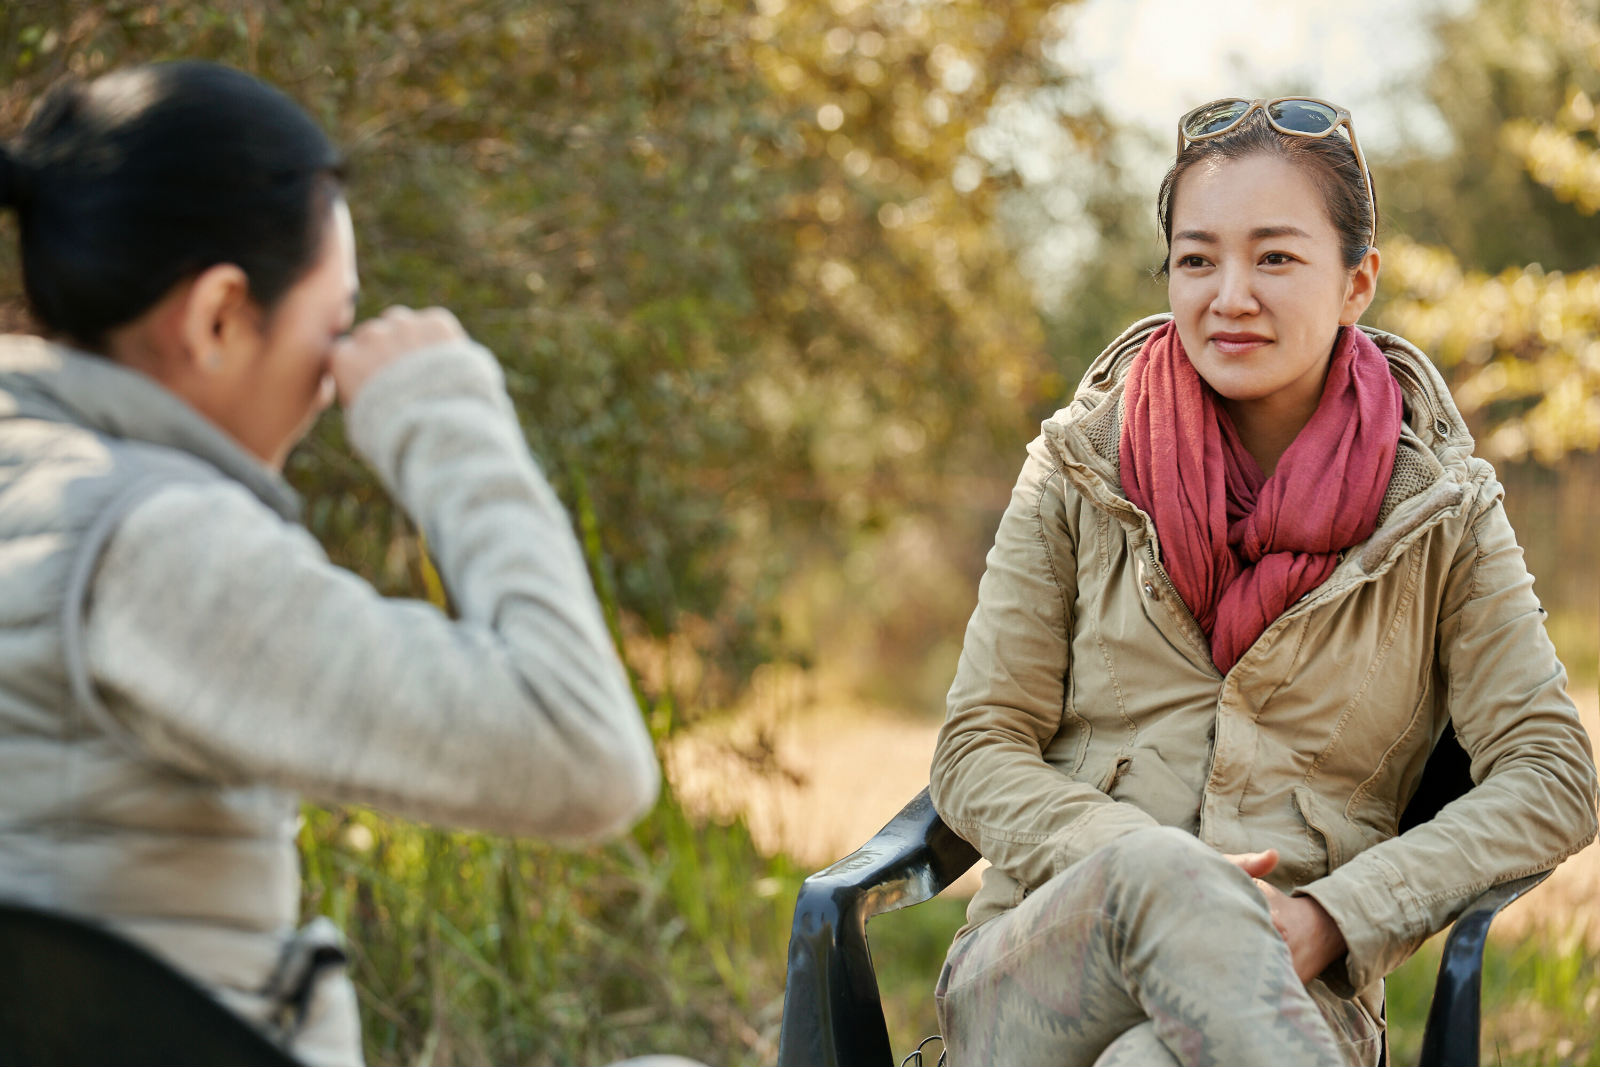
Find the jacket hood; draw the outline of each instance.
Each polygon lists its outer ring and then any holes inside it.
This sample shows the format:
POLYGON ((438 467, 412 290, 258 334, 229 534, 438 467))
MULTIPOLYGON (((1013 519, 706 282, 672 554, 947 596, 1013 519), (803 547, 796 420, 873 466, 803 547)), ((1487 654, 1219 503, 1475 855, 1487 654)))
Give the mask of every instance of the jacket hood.
POLYGON ((196 457, 249 489, 256 497, 286 519, 298 520, 300 500, 279 473, 267 467, 185 402, 151 378, 106 359, 32 336, 0 335, 0 419, 31 419, 77 426, 102 436, 171 448, 196 457))
MULTIPOLYGON (((1379 527, 1362 554, 1372 566, 1415 525, 1442 509, 1462 502, 1474 441, 1442 378, 1430 359, 1407 340, 1388 332, 1360 326, 1384 354, 1403 394, 1404 408, 1401 437, 1391 481, 1380 510, 1379 527), (1423 506, 1402 509, 1402 505, 1420 498, 1423 506)), ((1061 453, 1064 466, 1078 486, 1106 507, 1134 515, 1141 514, 1123 497, 1120 476, 1120 444, 1124 382, 1130 365, 1149 335, 1173 318, 1168 312, 1138 320, 1107 346, 1090 365, 1069 404, 1043 423, 1042 432, 1061 453)))

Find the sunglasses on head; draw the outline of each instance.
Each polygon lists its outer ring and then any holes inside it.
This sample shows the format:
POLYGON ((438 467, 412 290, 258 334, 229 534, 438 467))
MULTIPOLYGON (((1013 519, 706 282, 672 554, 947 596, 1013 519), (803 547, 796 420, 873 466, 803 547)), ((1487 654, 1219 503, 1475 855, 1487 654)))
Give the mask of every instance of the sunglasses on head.
POLYGON ((1344 134, 1354 153, 1365 186, 1373 228, 1369 238, 1369 246, 1375 242, 1376 210, 1372 182, 1362 151, 1356 138, 1350 112, 1327 101, 1304 97, 1282 97, 1269 99, 1224 98, 1202 105, 1188 112, 1179 120, 1178 153, 1189 144, 1219 137, 1241 125, 1250 115, 1259 110, 1269 125, 1280 134, 1318 139, 1332 136, 1342 125, 1344 134))

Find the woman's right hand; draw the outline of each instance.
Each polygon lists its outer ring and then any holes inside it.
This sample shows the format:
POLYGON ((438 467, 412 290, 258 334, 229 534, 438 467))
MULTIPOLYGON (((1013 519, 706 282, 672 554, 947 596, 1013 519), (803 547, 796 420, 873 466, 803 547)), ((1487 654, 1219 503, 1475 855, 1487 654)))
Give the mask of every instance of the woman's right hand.
POLYGON ((1262 879, 1278 865, 1279 857, 1276 848, 1256 853, 1224 854, 1224 858, 1248 874, 1267 902, 1273 924, 1288 946, 1297 976, 1305 983, 1320 975, 1327 966, 1347 952, 1347 946, 1342 931, 1318 901, 1308 896, 1288 896, 1262 879))
POLYGON ((348 409, 369 379, 384 368, 411 353, 436 344, 467 338, 466 333, 454 315, 446 309, 436 307, 418 310, 398 306, 389 308, 376 317, 360 323, 336 343, 330 361, 329 371, 339 403, 348 409))

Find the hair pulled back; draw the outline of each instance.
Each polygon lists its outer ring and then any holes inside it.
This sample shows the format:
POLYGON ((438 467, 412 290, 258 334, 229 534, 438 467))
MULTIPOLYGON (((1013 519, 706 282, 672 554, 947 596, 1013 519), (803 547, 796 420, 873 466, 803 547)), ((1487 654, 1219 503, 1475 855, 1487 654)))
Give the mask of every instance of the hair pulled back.
POLYGON ((10 149, 0 148, 0 203, 18 211, 24 288, 33 315, 47 330, 98 351, 108 331, 133 320, 160 300, 178 282, 218 263, 234 263, 248 276, 252 297, 268 310, 314 263, 342 169, 341 156, 311 118, 286 95, 240 71, 210 63, 188 61, 131 67, 90 81, 59 84, 42 98, 10 149))
POLYGON ((1274 130, 1259 110, 1234 129, 1218 137, 1186 144, 1161 182, 1157 204, 1158 220, 1168 252, 1159 272, 1165 274, 1170 265, 1173 205, 1179 180, 1194 164, 1213 159, 1239 160, 1258 154, 1274 155, 1307 172, 1322 195, 1326 213, 1339 236, 1343 264, 1349 271, 1359 266, 1375 228, 1360 164, 1350 143, 1338 134, 1320 138, 1286 135, 1274 130))

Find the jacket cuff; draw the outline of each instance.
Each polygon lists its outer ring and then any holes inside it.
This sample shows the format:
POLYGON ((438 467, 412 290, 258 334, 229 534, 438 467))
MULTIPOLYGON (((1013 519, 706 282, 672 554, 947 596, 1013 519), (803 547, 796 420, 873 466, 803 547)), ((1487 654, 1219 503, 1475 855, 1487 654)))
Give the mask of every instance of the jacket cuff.
POLYGON ((418 349, 380 370, 369 379, 345 413, 346 431, 352 446, 382 469, 387 469, 380 461, 392 443, 388 441, 401 421, 399 416, 415 403, 446 398, 482 399, 515 420, 505 389, 503 373, 496 358, 486 348, 469 340, 454 340, 418 349))
POLYGON ((1307 896, 1317 901, 1335 922, 1348 945, 1345 957, 1331 965, 1321 977, 1329 986, 1347 997, 1379 980, 1405 960, 1427 936, 1428 924, 1398 870, 1381 858, 1369 855, 1309 884, 1293 889, 1292 896, 1307 896))

